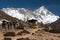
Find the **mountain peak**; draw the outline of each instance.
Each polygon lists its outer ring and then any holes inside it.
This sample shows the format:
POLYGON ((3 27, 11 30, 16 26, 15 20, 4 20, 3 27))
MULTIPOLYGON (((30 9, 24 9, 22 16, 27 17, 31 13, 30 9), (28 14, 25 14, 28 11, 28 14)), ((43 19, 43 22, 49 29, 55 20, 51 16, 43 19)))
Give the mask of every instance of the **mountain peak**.
POLYGON ((34 11, 34 12, 37 16, 41 18, 41 22, 43 22, 45 24, 55 22, 57 19, 58 21, 59 16, 55 15, 43 6, 41 6, 41 7, 34 11))
POLYGON ((42 11, 43 10, 47 10, 45 6, 41 6, 41 7, 36 10, 38 10, 42 11))
POLYGON ((46 8, 44 7, 46 6, 42 6, 36 10, 35 11, 40 13, 41 14, 45 15, 49 14, 54 15, 46 8), (49 13, 48 14, 48 12, 49 12, 49 13))
POLYGON ((45 6, 41 6, 40 9, 45 9, 45 6))

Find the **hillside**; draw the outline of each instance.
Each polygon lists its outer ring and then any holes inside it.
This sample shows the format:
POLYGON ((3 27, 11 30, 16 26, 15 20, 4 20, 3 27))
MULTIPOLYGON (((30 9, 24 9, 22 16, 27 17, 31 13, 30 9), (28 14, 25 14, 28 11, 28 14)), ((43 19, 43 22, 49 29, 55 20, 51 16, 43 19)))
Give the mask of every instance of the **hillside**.
POLYGON ((16 22, 16 19, 6 14, 5 12, 1 11, 0 12, 0 20, 5 19, 12 22, 16 22))

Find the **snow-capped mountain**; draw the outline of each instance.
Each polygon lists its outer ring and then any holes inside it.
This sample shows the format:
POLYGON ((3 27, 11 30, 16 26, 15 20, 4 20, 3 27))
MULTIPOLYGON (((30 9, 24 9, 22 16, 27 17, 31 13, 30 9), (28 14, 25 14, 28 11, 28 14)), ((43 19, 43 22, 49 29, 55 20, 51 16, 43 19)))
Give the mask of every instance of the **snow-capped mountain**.
POLYGON ((54 22, 59 19, 59 16, 54 15, 54 14, 49 11, 43 6, 40 7, 40 8, 34 11, 29 10, 24 8, 3 8, 2 11, 3 11, 9 15, 13 17, 18 18, 20 21, 20 19, 23 20, 28 18, 29 19, 37 19, 39 21, 37 22, 42 22, 44 24, 50 23, 54 22))
POLYGON ((34 11, 34 12, 38 19, 39 19, 40 16, 41 22, 45 24, 54 22, 59 19, 59 16, 55 15, 48 10, 43 6, 40 7, 40 8, 34 11))
POLYGON ((11 16, 22 20, 25 20, 23 19, 28 17, 29 19, 34 18, 36 18, 32 15, 34 14, 27 9, 21 8, 3 8, 2 11, 4 11, 6 13, 11 16))

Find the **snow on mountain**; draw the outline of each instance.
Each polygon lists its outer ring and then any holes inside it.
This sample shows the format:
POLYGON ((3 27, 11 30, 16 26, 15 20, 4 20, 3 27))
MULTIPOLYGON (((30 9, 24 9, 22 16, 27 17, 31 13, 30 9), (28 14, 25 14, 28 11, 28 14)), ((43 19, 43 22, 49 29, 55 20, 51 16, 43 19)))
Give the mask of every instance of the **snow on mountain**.
MULTIPOLYGON (((49 11, 43 6, 40 7, 40 8, 34 11, 34 12, 38 18, 39 16, 41 20, 41 22, 45 24, 54 22, 59 19, 59 16, 55 15, 49 11)), ((38 21, 39 21, 39 20, 38 19, 38 21)))
POLYGON ((26 9, 22 8, 3 8, 2 11, 3 11, 9 15, 16 18, 23 20, 25 20, 23 19, 28 17, 29 19, 34 18, 32 14, 34 14, 26 9))
POLYGON ((2 10, 9 15, 13 17, 15 17, 19 19, 20 19, 24 20, 22 18, 25 16, 21 14, 18 12, 19 11, 13 8, 3 8, 2 10))
POLYGON ((59 19, 59 16, 54 15, 54 14, 49 11, 43 6, 40 7, 40 8, 34 11, 29 10, 24 8, 3 8, 2 11, 3 11, 9 15, 13 17, 18 18, 20 21, 20 19, 23 20, 25 19, 23 18, 28 19, 26 18, 31 19, 37 19, 39 21, 37 22, 42 22, 44 24, 50 23, 54 22, 59 19))

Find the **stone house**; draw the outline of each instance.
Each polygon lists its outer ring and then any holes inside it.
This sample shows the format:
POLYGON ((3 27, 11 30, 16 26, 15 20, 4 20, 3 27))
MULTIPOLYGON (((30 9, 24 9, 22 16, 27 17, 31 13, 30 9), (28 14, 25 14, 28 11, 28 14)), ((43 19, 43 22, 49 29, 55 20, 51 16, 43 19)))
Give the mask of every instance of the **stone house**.
POLYGON ((1 23, 0 24, 1 28, 4 29, 10 29, 15 28, 19 25, 16 24, 18 23, 16 22, 17 23, 9 21, 5 19, 1 19, 3 20, 0 20, 1 23))
POLYGON ((30 26, 32 28, 36 27, 37 23, 38 23, 37 20, 33 19, 29 20, 27 20, 27 22, 30 26))

